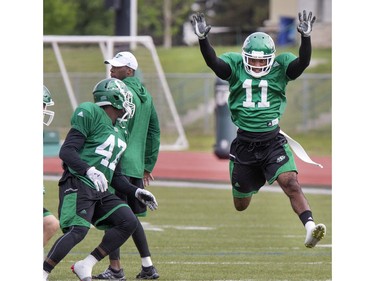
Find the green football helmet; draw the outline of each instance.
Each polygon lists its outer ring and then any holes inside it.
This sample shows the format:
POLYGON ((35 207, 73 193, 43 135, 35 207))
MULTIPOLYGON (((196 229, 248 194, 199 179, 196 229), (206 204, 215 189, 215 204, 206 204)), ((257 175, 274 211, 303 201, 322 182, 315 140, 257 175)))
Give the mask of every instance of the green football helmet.
POLYGON ((53 106, 54 104, 54 103, 51 97, 51 94, 47 87, 43 85, 43 124, 47 126, 49 126, 51 123, 54 117, 54 111, 48 110, 47 107, 49 106, 53 106))
POLYGON ((101 106, 110 105, 117 109, 125 111, 122 117, 117 119, 121 126, 125 126, 125 122, 129 119, 133 117, 135 110, 135 106, 132 101, 133 97, 131 92, 128 89, 124 82, 118 79, 114 78, 109 78, 102 80, 96 84, 93 90, 94 100, 97 105, 101 106))
POLYGON ((255 32, 248 36, 244 42, 242 49, 242 54, 245 71, 252 76, 256 78, 262 77, 270 72, 273 62, 274 62, 276 49, 273 39, 267 34, 262 32, 255 32), (267 60, 266 64, 261 66, 251 64, 251 60, 267 60))

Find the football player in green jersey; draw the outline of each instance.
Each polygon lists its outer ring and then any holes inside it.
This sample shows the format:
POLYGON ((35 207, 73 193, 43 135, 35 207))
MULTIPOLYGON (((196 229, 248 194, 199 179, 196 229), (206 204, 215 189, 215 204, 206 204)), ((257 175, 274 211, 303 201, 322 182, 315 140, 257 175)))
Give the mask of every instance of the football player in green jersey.
POLYGON ((43 272, 44 280, 47 280, 49 274, 55 267, 70 251, 73 247, 83 240, 92 225, 99 229, 107 230, 100 244, 84 259, 73 264, 72 270, 80 280, 87 281, 92 279, 91 275, 93 266, 114 250, 120 247, 132 234, 138 226, 138 220, 130 208, 124 201, 108 190, 109 184, 116 190, 141 201, 152 210, 157 209, 158 205, 153 194, 130 183, 121 171, 121 158, 126 148, 126 133, 124 129, 126 120, 134 115, 134 105, 131 101, 133 96, 121 80, 110 78, 101 81, 94 87, 93 92, 94 102, 83 102, 75 110, 71 118, 71 127, 61 148, 59 155, 63 162, 64 171, 59 183, 59 205, 58 210, 61 228, 63 235, 57 239, 48 254, 43 264, 43 272))
POLYGON ((280 131, 279 123, 286 106, 286 87, 289 81, 294 80, 300 76, 310 63, 312 49, 310 35, 315 18, 310 11, 308 15, 304 12, 299 14, 299 22, 297 29, 301 36, 301 43, 298 57, 291 53, 283 53, 277 56, 274 42, 268 34, 261 32, 256 32, 249 35, 243 43, 242 53, 225 53, 218 57, 210 43, 207 36, 211 28, 206 22, 204 14, 200 13, 193 15, 191 21, 195 33, 198 37, 201 52, 206 63, 218 77, 229 82, 229 93, 228 104, 233 122, 238 128, 237 135, 231 144, 230 153, 230 170, 233 199, 236 210, 241 211, 245 210, 249 205, 253 194, 256 194, 267 181, 271 185, 275 180, 289 198, 293 211, 298 215, 306 230, 305 247, 313 248, 325 236, 326 228, 324 224, 315 224, 311 209, 298 181, 296 164, 289 144, 285 137, 280 131))
MULTIPOLYGON (((128 146, 122 158, 122 164, 123 174, 125 174, 130 182, 140 188, 145 188, 153 178, 152 172, 157 160, 160 144, 160 130, 158 118, 151 95, 135 74, 138 67, 138 62, 135 56, 130 52, 125 51, 118 53, 112 58, 103 63, 111 65, 110 74, 112 78, 116 78, 122 80, 133 94, 133 99, 136 109, 134 116, 127 123, 127 128, 129 136, 127 144, 128 146)), ((139 222, 137 229, 132 235, 133 241, 137 248, 141 258, 141 270, 136 277, 138 279, 158 279, 159 275, 152 261, 150 252, 145 232, 141 223, 139 222)), ((105 271, 93 277, 93 279, 114 279, 125 280, 125 274, 120 262, 120 249, 117 249, 109 254, 110 265, 105 271)), ((116 191, 116 195, 123 199, 131 208, 137 217, 145 217, 147 209, 146 206, 139 201, 120 193, 116 191)))
MULTIPOLYGON (((152 171, 154 169, 159 152, 160 142, 160 130, 159 121, 151 95, 135 74, 138 67, 138 62, 135 56, 130 52, 119 52, 111 59, 105 61, 104 63, 111 65, 110 74, 112 78, 116 78, 122 80, 133 95, 133 101, 137 110, 132 119, 129 120, 127 130, 128 130, 129 138, 127 143, 128 147, 124 153, 121 165, 123 172, 131 183, 142 189, 149 184, 150 180, 153 180, 152 171)), ((137 228, 132 237, 135 244, 141 257, 142 266, 140 273, 135 277, 138 279, 155 279, 159 278, 159 274, 152 262, 151 255, 147 241, 146 234, 140 221, 137 228)), ((117 249, 109 254, 109 266, 105 271, 93 277, 93 279, 114 279, 125 280, 125 274, 120 262, 120 249, 117 249)), ((137 217, 145 217, 147 209, 146 206, 134 198, 115 191, 116 195, 124 200, 130 207, 137 217)))
MULTIPOLYGON (((48 242, 58 230, 59 228, 59 222, 57 218, 47 209, 43 207, 43 247, 46 247, 45 246, 48 242)), ((49 89, 45 86, 43 84, 43 124, 47 126, 49 126, 53 120, 55 112, 47 108, 50 106, 54 105, 49 89)))

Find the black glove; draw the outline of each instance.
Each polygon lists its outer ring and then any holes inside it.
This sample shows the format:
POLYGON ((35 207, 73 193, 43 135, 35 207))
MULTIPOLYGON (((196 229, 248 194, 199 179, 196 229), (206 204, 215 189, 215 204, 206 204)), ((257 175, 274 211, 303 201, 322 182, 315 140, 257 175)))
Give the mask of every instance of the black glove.
POLYGON ((312 12, 309 13, 308 17, 306 16, 306 12, 307 11, 303 10, 303 16, 300 12, 298 13, 299 19, 299 24, 297 27, 298 32, 304 37, 309 37, 312 30, 313 23, 314 23, 316 19, 315 15, 313 18, 312 16, 312 12))
POLYGON ((192 16, 191 23, 193 27, 194 31, 194 32, 198 37, 201 40, 206 38, 211 28, 211 26, 210 25, 206 25, 205 17, 203 13, 197 13, 192 16))

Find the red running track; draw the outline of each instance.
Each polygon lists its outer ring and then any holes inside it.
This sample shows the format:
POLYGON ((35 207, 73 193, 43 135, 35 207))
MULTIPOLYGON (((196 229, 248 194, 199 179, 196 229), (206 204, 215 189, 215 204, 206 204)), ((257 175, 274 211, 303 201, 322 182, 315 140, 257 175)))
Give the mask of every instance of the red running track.
MULTIPOLYGON (((207 152, 166 151, 161 151, 153 173, 155 180, 177 180, 184 181, 211 182, 230 183, 229 177, 228 160, 218 159, 213 153, 207 152)), ((331 188, 332 184, 332 164, 331 157, 311 157, 313 161, 322 164, 324 168, 302 162, 297 156, 296 161, 299 172, 298 178, 300 183, 303 187, 309 186, 320 187, 326 187, 331 188)), ((44 174, 49 175, 61 175, 62 171, 60 158, 56 157, 44 157, 44 174)))

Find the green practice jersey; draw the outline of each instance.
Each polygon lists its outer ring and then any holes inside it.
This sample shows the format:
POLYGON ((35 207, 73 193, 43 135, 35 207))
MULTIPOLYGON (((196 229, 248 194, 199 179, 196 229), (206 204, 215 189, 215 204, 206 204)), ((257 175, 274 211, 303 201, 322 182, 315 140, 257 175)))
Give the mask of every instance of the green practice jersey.
MULTIPOLYGON (((117 164, 126 149, 126 143, 125 130, 112 125, 112 121, 104 110, 94 103, 90 102, 86 102, 79 105, 74 112, 71 119, 71 126, 82 133, 86 138, 85 144, 79 152, 80 158, 89 165, 94 167, 105 175, 109 183, 112 181, 113 174, 117 164)), ((88 177, 82 176, 77 173, 73 170, 69 168, 70 172, 79 178, 94 189, 96 188, 88 177)))
POLYGON ((220 58, 230 65, 232 73, 228 79, 230 92, 228 100, 228 104, 231 114, 232 122, 239 128, 251 132, 266 132, 274 130, 276 128, 285 109, 287 101, 285 91, 287 85, 290 80, 286 75, 286 71, 289 63, 296 59, 296 56, 291 53, 282 53, 276 57, 269 73, 259 78, 255 78, 248 74, 245 70, 242 57, 240 53, 231 53, 222 54, 220 58))
POLYGON ((133 102, 135 105, 135 114, 128 122, 128 133, 129 131, 128 147, 126 150, 122 159, 122 165, 123 173, 127 176, 137 178, 143 178, 145 170, 149 172, 152 172, 157 160, 160 144, 160 130, 158 118, 151 94, 150 94, 137 77, 128 77, 122 80, 133 94, 133 102))

